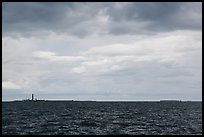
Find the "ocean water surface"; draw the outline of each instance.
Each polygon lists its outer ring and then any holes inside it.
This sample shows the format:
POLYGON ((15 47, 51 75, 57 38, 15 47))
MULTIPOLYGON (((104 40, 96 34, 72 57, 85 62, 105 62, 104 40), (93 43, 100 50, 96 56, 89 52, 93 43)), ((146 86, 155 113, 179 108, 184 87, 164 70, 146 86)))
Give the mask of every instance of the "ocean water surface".
POLYGON ((9 135, 17 134, 50 135, 87 135, 136 135, 202 135, 202 102, 105 102, 83 101, 23 101, 21 102, 2 102, 2 134, 9 135))

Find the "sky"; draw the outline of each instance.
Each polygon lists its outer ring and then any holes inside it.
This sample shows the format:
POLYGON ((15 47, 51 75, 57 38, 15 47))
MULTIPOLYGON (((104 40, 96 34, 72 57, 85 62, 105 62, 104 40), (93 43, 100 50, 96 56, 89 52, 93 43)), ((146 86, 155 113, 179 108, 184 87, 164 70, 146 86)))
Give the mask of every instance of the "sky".
POLYGON ((202 2, 134 2, 110 2, 106 3, 92 2, 79 3, 69 2, 65 3, 21 2, 2 2, 2 100, 5 101, 31 98, 31 94, 34 93, 36 98, 40 99, 55 100, 82 100, 113 101, 117 100, 126 101, 140 101, 144 100, 148 101, 166 99, 193 100, 202 100, 202 2))

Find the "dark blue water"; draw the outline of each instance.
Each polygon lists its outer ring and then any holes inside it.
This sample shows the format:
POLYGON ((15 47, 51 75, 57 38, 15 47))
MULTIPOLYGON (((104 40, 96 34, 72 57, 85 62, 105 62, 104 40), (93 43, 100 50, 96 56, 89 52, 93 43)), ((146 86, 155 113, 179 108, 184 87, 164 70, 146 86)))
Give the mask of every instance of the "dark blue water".
POLYGON ((2 134, 24 134, 47 135, 82 135, 86 134, 91 135, 119 135, 124 134, 135 135, 139 135, 143 134, 148 135, 163 135, 180 134, 178 135, 202 134, 202 103, 200 102, 163 102, 99 102, 55 101, 49 101, 43 102, 2 102, 2 134))

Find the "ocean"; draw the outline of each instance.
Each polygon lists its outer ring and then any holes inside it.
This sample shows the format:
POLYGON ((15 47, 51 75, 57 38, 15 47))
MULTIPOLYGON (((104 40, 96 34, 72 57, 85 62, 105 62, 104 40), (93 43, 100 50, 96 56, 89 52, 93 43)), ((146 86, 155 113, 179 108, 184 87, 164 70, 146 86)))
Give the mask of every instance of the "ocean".
POLYGON ((2 134, 5 135, 202 135, 202 102, 106 102, 84 101, 23 101, 19 102, 2 102, 2 134))

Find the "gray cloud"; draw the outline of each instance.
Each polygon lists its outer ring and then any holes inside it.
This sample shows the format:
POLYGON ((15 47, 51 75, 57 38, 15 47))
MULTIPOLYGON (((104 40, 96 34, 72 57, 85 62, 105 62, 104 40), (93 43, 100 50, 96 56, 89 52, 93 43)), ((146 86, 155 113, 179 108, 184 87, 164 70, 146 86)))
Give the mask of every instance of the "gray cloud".
POLYGON ((42 31, 65 32, 77 35, 86 35, 86 32, 83 30, 79 33, 77 28, 80 26, 76 26, 87 20, 90 20, 93 15, 89 10, 87 14, 82 10, 84 10, 88 9, 87 6, 81 3, 56 3, 52 2, 48 3, 38 2, 40 3, 32 2, 34 3, 27 2, 29 3, 4 3, 3 6, 3 30, 5 34, 10 34, 14 33, 25 35, 32 35, 38 32, 38 31, 42 31), (80 9, 81 6, 83 6, 81 10, 80 9))
POLYGON ((55 2, 47 3, 40 2, 38 3, 35 2, 31 3, 8 3, 4 2, 2 8, 3 6, 3 36, 16 36, 21 35, 26 36, 41 35, 44 33, 48 33, 52 32, 59 33, 65 33, 76 36, 80 37, 84 37, 95 33, 100 35, 101 34, 111 34, 115 35, 122 34, 136 34, 140 33, 151 34, 157 33, 161 31, 170 31, 178 29, 201 29, 202 25, 201 19, 202 19, 202 3, 171 3, 166 2, 160 3, 153 2, 149 3, 136 2, 134 3, 70 3, 53 3, 55 2), (101 16, 109 18, 105 24, 100 24, 100 20, 97 18, 101 16))
POLYGON ((127 24, 126 22, 130 22, 143 24, 147 24, 137 29, 137 24, 136 26, 132 25, 127 25, 123 24, 119 26, 113 27, 110 28, 110 33, 117 34, 122 34, 130 32, 130 33, 134 33, 134 34, 139 32, 141 33, 146 31, 142 31, 142 29, 146 30, 147 29, 155 32, 166 31, 170 31, 178 29, 201 29, 202 25, 201 18, 202 20, 202 4, 200 3, 176 3, 168 2, 154 3, 150 2, 152 3, 129 3, 122 6, 110 8, 108 11, 110 16, 115 22, 119 22, 123 21, 127 24), (124 31, 125 29, 123 28, 128 28, 128 31, 124 31), (132 32, 131 30, 132 27, 132 32))
POLYGON ((152 3, 154 2, 148 3, 148 2, 146 3, 141 2, 137 3, 129 3, 124 5, 124 7, 121 3, 121 6, 114 6, 114 7, 109 9, 110 16, 115 20, 117 21, 124 20, 135 20, 144 21, 142 20, 149 21, 158 21, 168 19, 168 16, 174 14, 178 12, 179 8, 182 4, 183 3, 152 3))

